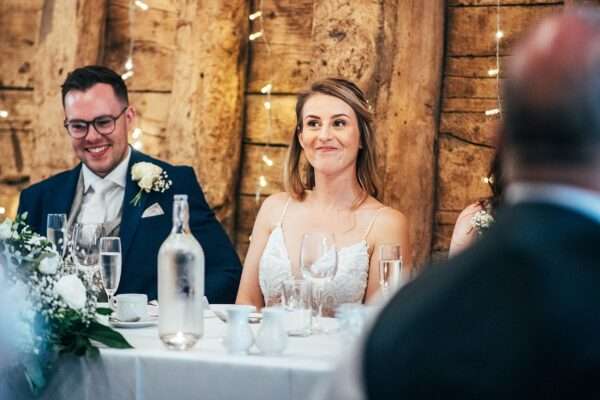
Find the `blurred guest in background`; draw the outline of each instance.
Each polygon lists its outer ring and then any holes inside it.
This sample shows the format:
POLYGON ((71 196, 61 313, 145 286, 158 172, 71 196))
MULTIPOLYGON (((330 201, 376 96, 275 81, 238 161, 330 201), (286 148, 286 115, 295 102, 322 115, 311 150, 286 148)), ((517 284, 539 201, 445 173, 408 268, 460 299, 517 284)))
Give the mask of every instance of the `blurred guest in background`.
POLYGON ((376 249, 381 243, 397 243, 401 245, 405 265, 410 265, 411 250, 409 243, 407 220, 403 214, 382 204, 377 198, 379 194, 376 171, 375 142, 371 109, 362 91, 353 83, 344 79, 331 78, 314 82, 309 89, 298 96, 296 111, 297 125, 290 145, 284 179, 286 192, 273 195, 266 199, 259 212, 253 229, 251 242, 244 265, 237 303, 255 305, 261 308, 265 303, 265 297, 276 302, 281 298, 281 287, 284 280, 302 275, 299 264, 301 242, 304 233, 318 231, 333 233, 338 251, 338 270, 332 282, 325 289, 324 298, 329 300, 324 313, 331 315, 336 305, 344 303, 360 303, 371 298, 379 289, 378 255, 376 249))
POLYGON ((500 154, 496 152, 492 161, 489 174, 486 178, 491 191, 491 196, 480 200, 466 207, 459 215, 455 224, 449 249, 449 256, 454 255, 470 245, 479 237, 491 227, 495 220, 496 210, 500 204, 502 193, 502 178, 500 162, 500 154))
POLYGON ((504 127, 502 133, 502 164, 507 184, 505 203, 498 211, 496 223, 481 239, 447 263, 448 268, 431 268, 396 294, 379 315, 372 329, 361 345, 360 354, 340 369, 331 384, 327 399, 437 398, 488 399, 572 398, 584 393, 593 398, 600 396, 597 380, 600 369, 600 254, 597 247, 600 242, 600 12, 596 10, 579 10, 551 17, 538 26, 515 50, 511 58, 504 90, 504 127))

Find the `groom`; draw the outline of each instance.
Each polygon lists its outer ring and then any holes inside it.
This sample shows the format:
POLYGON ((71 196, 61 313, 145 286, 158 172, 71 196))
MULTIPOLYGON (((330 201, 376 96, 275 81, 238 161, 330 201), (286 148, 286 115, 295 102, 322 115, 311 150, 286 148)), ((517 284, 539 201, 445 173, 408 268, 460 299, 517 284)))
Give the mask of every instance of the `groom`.
POLYGON ((157 255, 160 246, 171 231, 173 194, 187 194, 189 203, 190 230, 202 246, 205 254, 205 293, 211 303, 234 303, 241 272, 240 262, 228 238, 207 203, 192 168, 187 166, 174 166, 148 156, 131 148, 128 144, 128 131, 133 126, 136 114, 134 108, 129 105, 127 89, 121 77, 110 69, 100 66, 87 66, 73 70, 62 85, 62 98, 65 115, 64 129, 70 137, 73 150, 81 162, 74 169, 60 173, 26 189, 21 193, 18 213, 28 212, 28 222, 36 232, 45 235, 47 214, 52 213, 66 213, 70 224, 77 222, 102 222, 105 235, 120 236, 122 244, 122 273, 118 293, 146 293, 150 299, 157 299, 157 255), (156 190, 143 192, 137 205, 133 200, 140 189, 139 182, 132 180, 131 167, 140 162, 150 163, 163 169, 172 183, 171 187, 163 192, 156 190))

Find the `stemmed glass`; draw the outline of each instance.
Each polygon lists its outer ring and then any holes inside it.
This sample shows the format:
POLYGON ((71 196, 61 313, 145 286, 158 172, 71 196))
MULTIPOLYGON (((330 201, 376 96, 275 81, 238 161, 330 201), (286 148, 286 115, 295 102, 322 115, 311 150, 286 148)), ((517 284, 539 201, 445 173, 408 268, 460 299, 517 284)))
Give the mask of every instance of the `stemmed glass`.
POLYGON ((66 244, 67 216, 63 213, 58 214, 47 214, 47 224, 46 235, 49 241, 53 243, 56 250, 60 257, 63 258, 65 257, 66 244))
POLYGON ((121 246, 121 242, 119 237, 102 237, 100 240, 100 273, 105 291, 107 293, 109 308, 112 304, 112 298, 118 287, 120 280, 122 267, 121 246))
POLYGON ((379 280, 382 293, 386 296, 390 295, 392 289, 395 289, 401 286, 402 282, 402 265, 401 248, 399 244, 384 244, 379 247, 379 280))
POLYGON ((311 282, 314 292, 316 303, 318 308, 317 317, 314 321, 313 330, 316 333, 324 332, 320 323, 323 316, 323 294, 325 285, 334 278, 337 268, 337 252, 334 239, 333 234, 329 233, 315 232, 317 233, 307 233, 303 235, 300 254, 300 265, 303 277, 311 282))
POLYGON ((102 224, 84 223, 76 223, 73 229, 72 246, 72 250, 76 265, 78 269, 84 272, 88 280, 91 282, 98 266, 99 260, 99 242, 102 235, 102 224))

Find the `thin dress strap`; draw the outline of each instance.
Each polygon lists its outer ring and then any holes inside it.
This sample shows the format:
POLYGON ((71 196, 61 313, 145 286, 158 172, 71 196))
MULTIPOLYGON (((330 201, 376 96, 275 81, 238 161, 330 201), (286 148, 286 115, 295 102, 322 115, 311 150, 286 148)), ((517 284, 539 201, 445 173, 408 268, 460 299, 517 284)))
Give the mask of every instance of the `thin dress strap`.
POLYGON ((382 210, 387 207, 385 206, 383 206, 376 210, 376 212, 367 228, 363 237, 363 240, 366 240, 367 237, 375 222, 375 221, 381 210, 382 210))
POLYGON ((291 197, 288 197, 288 198, 283 209, 281 216, 279 220, 278 224, 281 228, 283 220, 283 219, 285 215, 291 199, 291 197))

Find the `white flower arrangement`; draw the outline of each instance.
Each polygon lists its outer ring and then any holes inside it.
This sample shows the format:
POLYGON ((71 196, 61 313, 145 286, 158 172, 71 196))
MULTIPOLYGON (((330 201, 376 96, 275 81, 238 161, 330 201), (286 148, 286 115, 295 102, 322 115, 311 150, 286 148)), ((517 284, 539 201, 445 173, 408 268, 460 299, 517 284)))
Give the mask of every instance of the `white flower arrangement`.
POLYGON ((481 209, 474 214, 471 221, 473 228, 476 229, 478 235, 481 235, 491 227, 495 221, 494 217, 485 209, 481 209))
POLYGON ((120 334, 109 327, 98 322, 97 312, 107 313, 103 310, 96 310, 97 288, 81 274, 68 273, 64 262, 58 254, 52 243, 42 236, 34 232, 25 222, 27 214, 25 213, 13 221, 9 219, 0 224, 0 275, 8 293, 19 289, 29 307, 22 307, 17 317, 21 324, 19 331, 29 332, 19 344, 18 349, 27 379, 34 394, 39 394, 46 385, 54 363, 60 354, 71 353, 81 356, 85 355, 96 356, 100 353, 91 340, 116 348, 130 348, 131 346, 120 334))
POLYGON ((131 201, 134 206, 138 205, 144 192, 149 193, 152 191, 163 193, 171 187, 172 181, 168 179, 168 174, 160 167, 154 164, 147 162, 138 162, 132 166, 131 175, 132 180, 137 182, 140 189, 136 195, 131 201))

